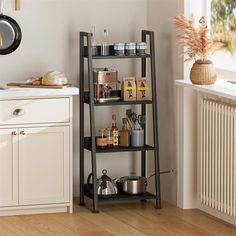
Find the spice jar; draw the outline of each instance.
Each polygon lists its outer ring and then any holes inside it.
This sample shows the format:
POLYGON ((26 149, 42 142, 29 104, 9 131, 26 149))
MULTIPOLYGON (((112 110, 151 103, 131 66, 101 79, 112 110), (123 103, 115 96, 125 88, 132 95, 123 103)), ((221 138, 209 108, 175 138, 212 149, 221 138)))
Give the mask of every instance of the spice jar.
POLYGON ((107 144, 108 147, 113 147, 113 140, 114 142, 113 138, 112 133, 112 128, 107 128, 106 130, 107 144))
POLYGON ((96 139, 96 145, 98 149, 105 149, 107 146, 107 139, 105 135, 105 130, 107 129, 102 128, 100 130, 99 128, 100 137, 99 135, 96 139))
POLYGON ((124 56, 125 54, 125 43, 116 43, 113 45, 114 51, 114 55, 117 56, 124 56))
POLYGON ((141 42, 137 43, 137 47, 136 45, 137 51, 137 55, 141 55, 139 56, 144 55, 145 55, 147 50, 147 43, 145 42, 141 42))
POLYGON ((125 46, 125 51, 127 56, 132 56, 136 55, 136 43, 130 42, 132 43, 126 43, 125 46))

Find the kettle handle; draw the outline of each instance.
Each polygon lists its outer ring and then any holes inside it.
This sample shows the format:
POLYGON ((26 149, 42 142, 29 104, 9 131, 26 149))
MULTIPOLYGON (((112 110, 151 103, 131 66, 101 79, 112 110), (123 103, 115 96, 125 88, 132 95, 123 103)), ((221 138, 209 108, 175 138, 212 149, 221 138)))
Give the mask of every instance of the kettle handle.
POLYGON ((90 183, 90 181, 92 177, 92 173, 91 172, 88 176, 87 181, 88 186, 90 183))

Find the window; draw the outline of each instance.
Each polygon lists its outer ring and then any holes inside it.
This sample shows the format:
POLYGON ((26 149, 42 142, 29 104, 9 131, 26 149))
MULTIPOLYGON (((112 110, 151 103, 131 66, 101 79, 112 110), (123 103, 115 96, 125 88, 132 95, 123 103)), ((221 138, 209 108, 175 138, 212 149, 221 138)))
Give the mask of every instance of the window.
POLYGON ((219 50, 212 55, 212 59, 220 77, 227 79, 232 79, 236 80, 236 0, 205 0, 204 10, 208 19, 208 24, 210 25, 211 31, 212 36, 219 42, 223 43, 223 49, 219 50))

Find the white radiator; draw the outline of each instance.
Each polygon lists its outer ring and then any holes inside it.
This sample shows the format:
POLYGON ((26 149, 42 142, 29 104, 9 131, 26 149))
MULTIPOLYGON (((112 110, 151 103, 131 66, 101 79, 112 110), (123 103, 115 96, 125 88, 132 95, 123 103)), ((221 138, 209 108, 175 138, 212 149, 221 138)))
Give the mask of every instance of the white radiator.
POLYGON ((200 170, 201 180, 200 192, 201 198, 201 203, 207 206, 233 217, 236 217, 236 107, 233 105, 208 99, 201 99, 201 143, 200 141, 201 149, 201 166, 200 170))

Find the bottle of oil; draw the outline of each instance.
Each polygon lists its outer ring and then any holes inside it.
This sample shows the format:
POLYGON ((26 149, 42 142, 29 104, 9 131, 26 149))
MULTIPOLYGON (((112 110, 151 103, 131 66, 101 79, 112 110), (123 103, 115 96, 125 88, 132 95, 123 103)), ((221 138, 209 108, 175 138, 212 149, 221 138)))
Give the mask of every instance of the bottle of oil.
POLYGON ((120 131, 120 136, 119 145, 122 147, 129 147, 130 145, 130 135, 129 131, 127 127, 127 118, 123 118, 122 120, 123 126, 121 130, 120 131))
POLYGON ((92 33, 92 56, 98 56, 98 47, 96 39, 95 30, 95 26, 92 26, 90 33, 92 33))
POLYGON ((113 146, 116 147, 119 145, 118 134, 118 129, 116 123, 116 115, 112 115, 112 132, 113 142, 113 146))
POLYGON ((109 42, 108 33, 107 29, 104 29, 103 34, 103 40, 101 46, 101 56, 109 56, 109 42))

